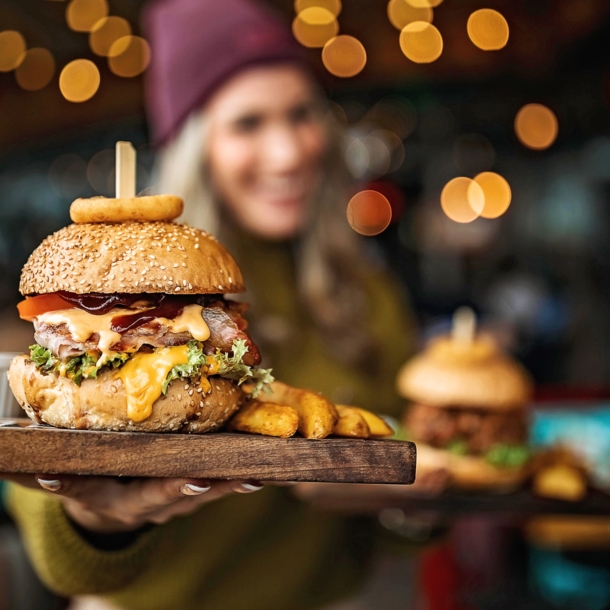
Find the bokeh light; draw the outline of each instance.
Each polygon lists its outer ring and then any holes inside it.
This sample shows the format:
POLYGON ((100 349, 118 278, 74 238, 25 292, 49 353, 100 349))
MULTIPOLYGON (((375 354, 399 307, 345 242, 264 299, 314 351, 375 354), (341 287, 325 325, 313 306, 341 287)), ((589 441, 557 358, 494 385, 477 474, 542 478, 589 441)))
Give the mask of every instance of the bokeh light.
POLYGON ((385 129, 371 131, 370 136, 378 139, 385 144, 390 156, 388 167, 383 173, 390 173, 395 171, 400 168, 405 158, 405 151, 403 143, 400 137, 393 132, 385 129))
POLYGON ((347 206, 347 219, 351 227, 361 235, 370 236, 378 235, 386 229, 390 223, 392 218, 392 208, 387 198, 376 190, 363 190, 352 197, 347 206))
POLYGON ((12 30, 0 31, 0 72, 8 72, 18 67, 25 57, 26 45, 24 37, 19 32, 12 30))
POLYGON ((348 169, 354 178, 358 179, 363 178, 368 170, 370 159, 370 154, 365 144, 361 138, 353 138, 348 144, 345 151, 345 161, 348 169))
POLYGON ((433 19, 433 10, 428 7, 421 7, 417 8, 406 2, 406 0, 390 0, 387 6, 387 11, 388 17, 393 26, 402 32, 404 27, 413 22, 421 21, 431 23, 433 19))
POLYGON ((121 38, 128 36, 132 33, 131 27, 128 21, 120 17, 111 16, 99 20, 94 26, 89 36, 89 45, 94 54, 101 56, 108 56, 111 48, 114 43, 121 38))
POLYGON ((361 42, 352 36, 344 35, 340 35, 330 40, 324 47, 322 53, 322 60, 327 70, 332 74, 338 77, 347 78, 355 76, 362 71, 366 64, 367 58, 365 49, 361 42))
POLYGON ((429 63, 434 61, 439 58, 442 53, 443 47, 443 39, 438 29, 431 24, 423 21, 419 21, 408 24, 402 31, 400 35, 400 45, 403 52, 407 58, 416 63, 429 63))
POLYGON ((341 0, 295 0, 294 7, 296 13, 298 14, 307 9, 313 7, 321 7, 331 12, 336 17, 340 14, 342 7, 341 0))
POLYGON ((311 7, 304 10, 297 15, 294 20, 292 26, 293 35, 298 42, 304 46, 310 48, 320 48, 337 35, 339 31, 339 25, 334 15, 328 9, 317 7, 311 7))
POLYGON ((95 95, 100 85, 100 74, 98 69, 92 61, 84 59, 78 59, 71 62, 64 67, 59 78, 59 85, 62 95, 69 101, 77 103, 86 101, 95 95))
POLYGON ((509 27, 507 22, 503 15, 496 11, 491 9, 481 9, 472 13, 468 19, 467 28, 468 34, 473 44, 485 51, 498 50, 506 46, 509 36, 509 27))
POLYGON ((458 177, 449 181, 442 190, 441 197, 441 206, 446 215, 452 220, 459 223, 467 223, 472 221, 479 217, 484 208, 485 202, 485 196, 483 190, 477 183, 470 179, 465 177, 458 177))
POLYGON ((380 134, 371 134, 362 138, 363 143, 367 149, 369 157, 368 170, 369 175, 374 178, 380 177, 389 171, 392 153, 389 145, 386 139, 380 134))
POLYGON ((556 138, 558 133, 558 122, 554 113, 546 106, 539 104, 527 104, 518 111, 515 120, 515 128, 516 134, 523 145, 529 148, 537 150, 545 149, 552 145, 556 138))
POLYGON ((145 71, 150 62, 150 47, 145 39, 137 36, 126 36, 114 42, 109 51, 108 65, 110 69, 115 75, 126 78, 134 77, 145 71))
POLYGON ((55 70, 55 61, 52 54, 47 49, 41 48, 32 48, 27 51, 23 60, 14 73, 19 86, 25 90, 32 91, 40 90, 49 84, 53 77, 55 70))
POLYGON ((107 0, 71 0, 66 10, 66 20, 69 27, 73 30, 79 32, 90 32, 98 21, 108 16, 108 7, 107 0))
POLYGON ((405 0, 408 4, 416 8, 432 8, 437 6, 441 4, 443 0, 405 0))
POLYGON ((510 187, 508 183, 503 177, 496 173, 492 172, 483 172, 474 177, 474 183, 478 184, 483 191, 485 200, 483 209, 479 216, 490 219, 497 218, 506 212, 511 202, 512 195, 510 187))

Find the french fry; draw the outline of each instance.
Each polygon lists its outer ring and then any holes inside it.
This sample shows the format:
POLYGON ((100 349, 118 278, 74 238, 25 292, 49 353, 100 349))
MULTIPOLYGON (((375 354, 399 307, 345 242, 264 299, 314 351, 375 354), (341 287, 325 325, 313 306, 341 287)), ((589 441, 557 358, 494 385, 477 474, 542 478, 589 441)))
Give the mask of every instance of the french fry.
POLYGON ((561 464, 550 466, 543 469, 536 473, 533 482, 533 488, 535 493, 539 496, 560 499, 568 501, 577 501, 581 500, 586 496, 587 490, 587 480, 582 471, 572 466, 561 464))
POLYGON ((334 404, 320 394, 312 391, 292 387, 277 381, 271 384, 271 391, 265 395, 265 402, 293 407, 298 412, 298 432, 306 438, 324 438, 331 434, 339 417, 334 404))
MULTIPOLYGON (((349 407, 356 410, 357 410, 367 424, 370 431, 370 437, 377 437, 394 436, 394 430, 379 416, 365 409, 358 407, 349 407)), ((336 408, 340 408, 338 404, 336 408)))
POLYGON ((366 421, 356 408, 347 406, 337 405, 336 407, 339 415, 339 419, 335 425, 332 434, 338 436, 360 438, 369 438, 371 434, 366 421))
POLYGON ((299 419, 296 409, 290 406, 252 400, 233 417, 228 426, 229 430, 253 433, 284 438, 292 437, 297 430, 299 419))

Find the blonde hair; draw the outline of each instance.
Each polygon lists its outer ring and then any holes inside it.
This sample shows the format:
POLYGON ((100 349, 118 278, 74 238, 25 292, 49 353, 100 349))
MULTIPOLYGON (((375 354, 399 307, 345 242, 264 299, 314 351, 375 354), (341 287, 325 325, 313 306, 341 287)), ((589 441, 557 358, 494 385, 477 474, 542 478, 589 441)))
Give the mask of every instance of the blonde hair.
MULTIPOLYGON (((320 186, 310 205, 306 227, 296 240, 296 281, 299 295, 325 342, 333 344, 333 352, 339 357, 353 364, 359 363, 370 344, 366 322, 366 300, 362 269, 363 262, 362 243, 346 221, 347 198, 350 181, 344 161, 344 139, 342 129, 330 112, 326 112, 324 120, 327 134, 327 148, 322 164, 320 186)), ((204 113, 198 112, 190 116, 179 133, 159 155, 156 170, 157 179, 156 190, 181 196, 185 202, 185 211, 180 220, 216 235, 231 248, 231 231, 226 225, 226 215, 221 214, 222 203, 214 190, 207 159, 206 141, 209 127, 204 113)), ((249 300, 257 299, 255 295, 248 295, 249 300)))

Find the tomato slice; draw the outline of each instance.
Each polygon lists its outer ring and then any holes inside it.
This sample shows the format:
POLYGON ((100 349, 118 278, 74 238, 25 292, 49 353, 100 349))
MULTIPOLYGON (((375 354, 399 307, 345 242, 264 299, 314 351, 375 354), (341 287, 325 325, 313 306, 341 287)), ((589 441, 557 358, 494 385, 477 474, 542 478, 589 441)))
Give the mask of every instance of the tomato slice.
POLYGON ((16 306, 19 312, 19 317, 28 321, 33 321, 37 316, 47 312, 73 308, 75 307, 55 293, 50 293, 31 297, 27 297, 16 306))

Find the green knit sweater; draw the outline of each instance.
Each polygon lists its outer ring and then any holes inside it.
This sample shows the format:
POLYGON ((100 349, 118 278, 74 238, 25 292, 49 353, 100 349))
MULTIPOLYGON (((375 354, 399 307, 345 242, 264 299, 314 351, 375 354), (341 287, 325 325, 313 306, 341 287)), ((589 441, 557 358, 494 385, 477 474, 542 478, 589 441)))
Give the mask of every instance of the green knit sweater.
MULTIPOLYGON (((288 489, 269 486, 255 494, 230 496, 204 506, 197 513, 154 528, 138 538, 129 548, 119 551, 100 551, 85 542, 66 518, 59 500, 45 493, 9 485, 6 501, 24 536, 25 543, 36 570, 49 587, 63 595, 96 594, 106 596, 120 607, 132 610, 239 610, 244 609, 293 610, 314 608, 354 592, 361 583, 376 540, 373 520, 342 517, 318 512, 295 500, 288 489)), ((383 348, 378 365, 369 372, 356 371, 335 358, 307 321, 292 286, 291 256, 281 244, 261 244, 248 250, 248 261, 237 255, 245 275, 256 288, 256 294, 274 295, 257 306, 299 331, 299 349, 289 350, 272 359, 277 378, 332 395, 339 390, 352 396, 353 404, 396 415, 401 403, 394 392, 394 378, 398 368, 408 356, 412 342, 405 307, 395 286, 383 272, 372 272, 367 280, 369 332, 383 348)))

